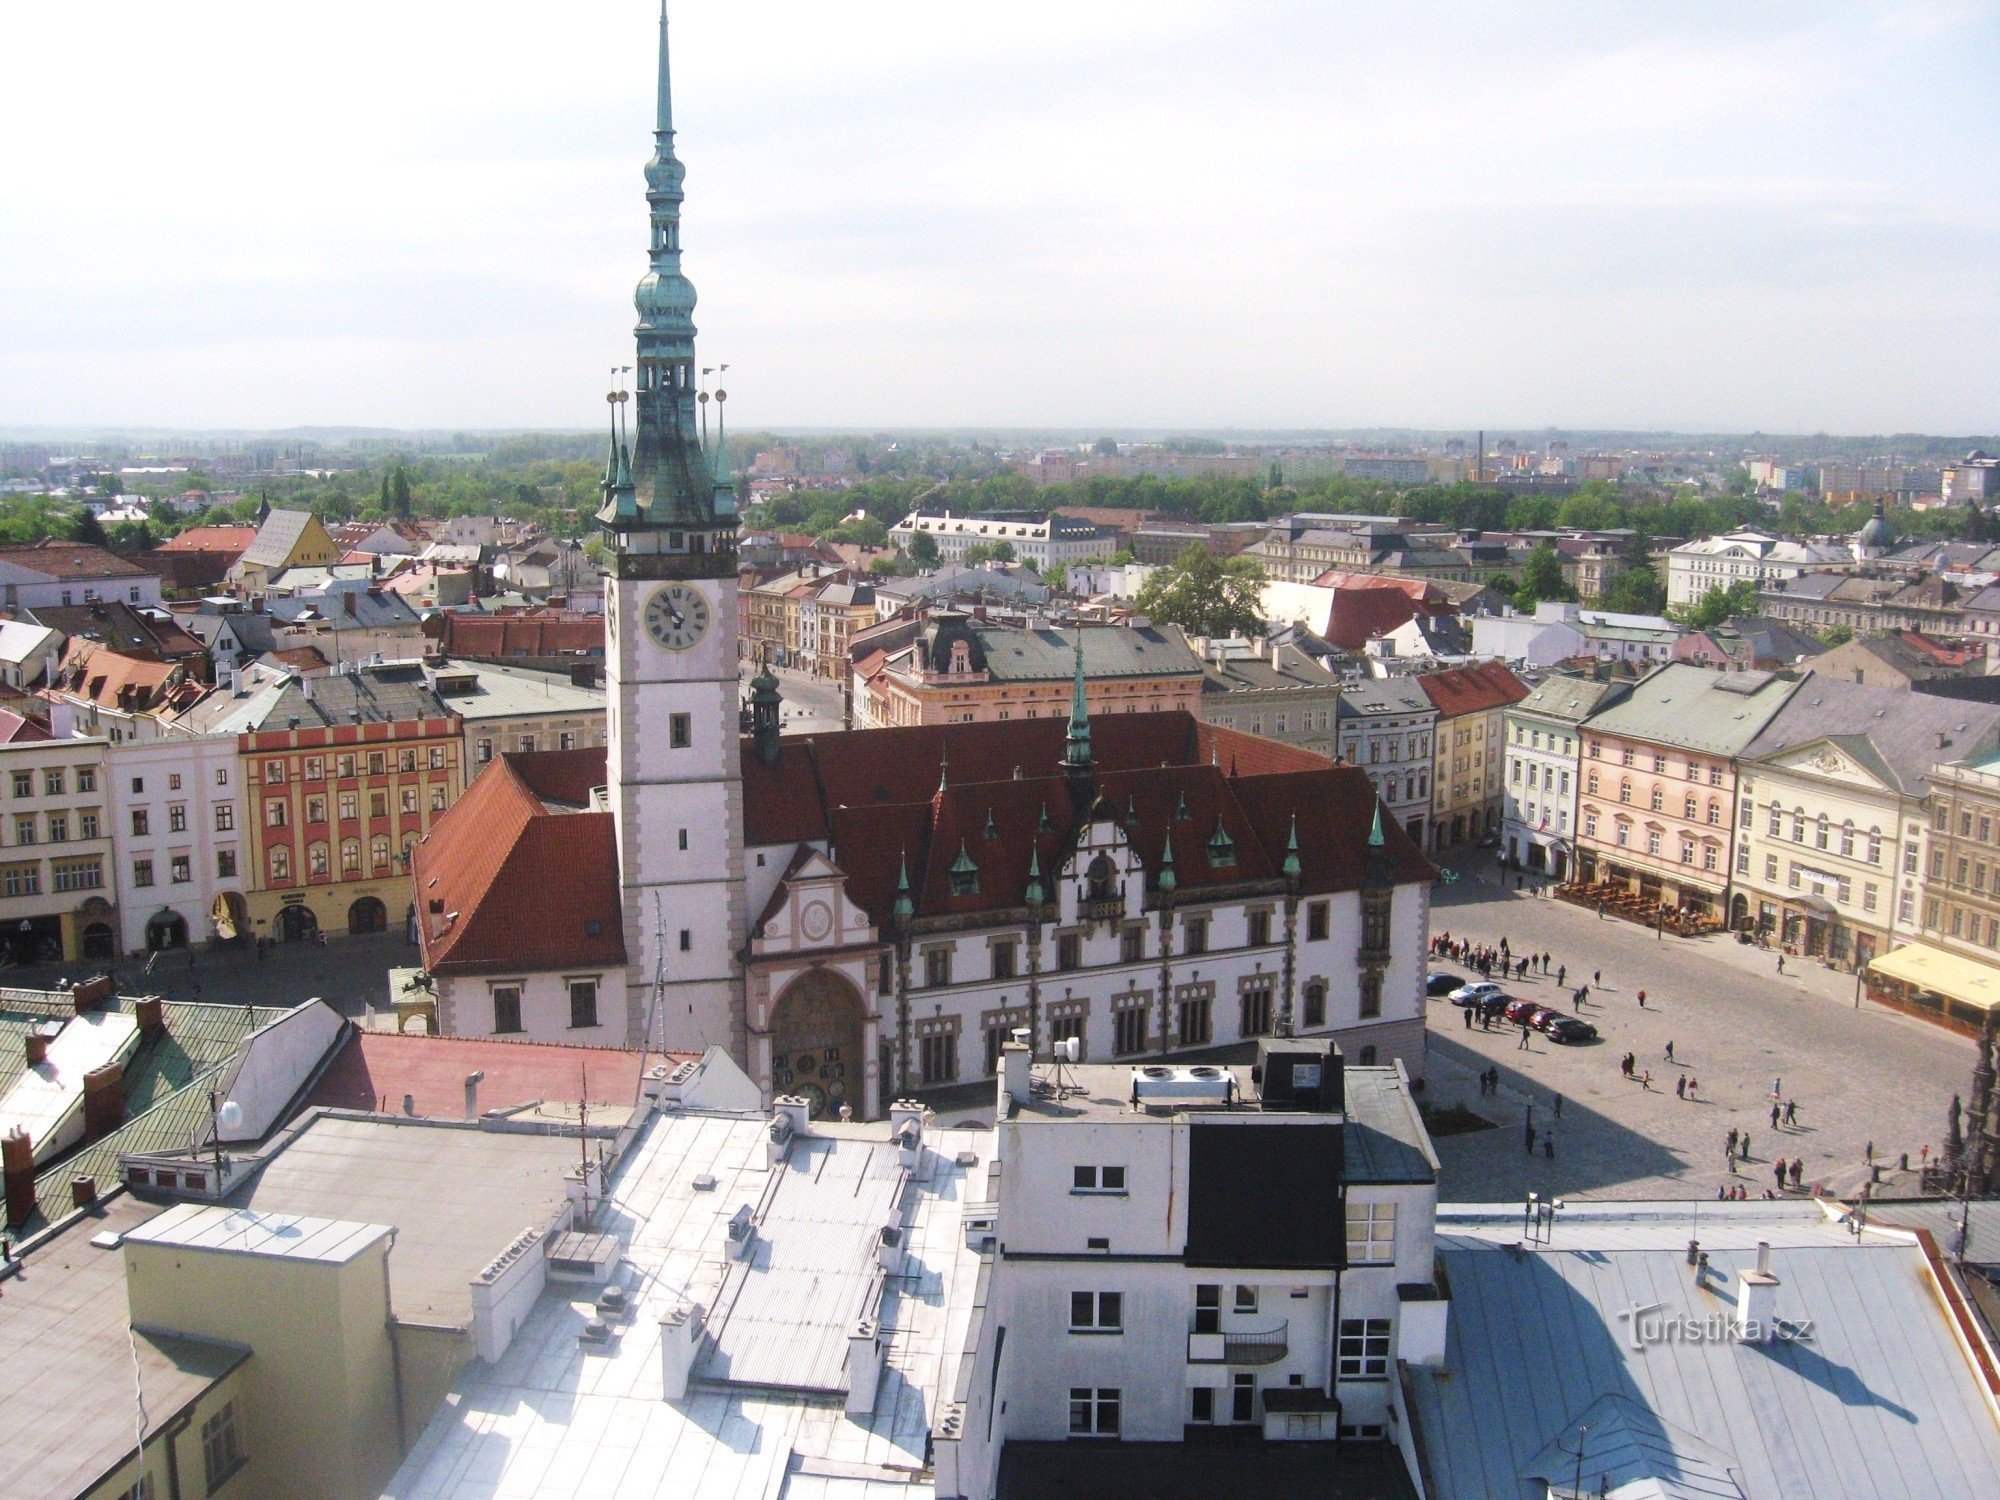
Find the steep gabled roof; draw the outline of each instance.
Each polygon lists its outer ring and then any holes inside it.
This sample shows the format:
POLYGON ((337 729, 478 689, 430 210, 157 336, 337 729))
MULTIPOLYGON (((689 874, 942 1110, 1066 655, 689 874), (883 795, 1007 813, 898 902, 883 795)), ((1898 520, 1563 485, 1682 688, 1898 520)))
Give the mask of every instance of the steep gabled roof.
POLYGON ((548 809, 519 764, 537 756, 504 755, 486 767, 463 796, 417 845, 412 866, 424 968, 435 974, 519 972, 623 966, 625 957, 615 831, 610 813, 554 813, 548 809))
POLYGON ((1438 710, 1441 718, 1450 718, 1506 706, 1526 699, 1530 690, 1502 663, 1494 661, 1418 675, 1416 682, 1438 710))

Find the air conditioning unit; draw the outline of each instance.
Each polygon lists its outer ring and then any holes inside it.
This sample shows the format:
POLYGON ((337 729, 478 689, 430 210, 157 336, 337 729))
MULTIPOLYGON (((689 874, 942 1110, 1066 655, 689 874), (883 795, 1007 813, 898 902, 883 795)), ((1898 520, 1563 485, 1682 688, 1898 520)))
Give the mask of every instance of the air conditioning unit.
POLYGON ((1226 1105, 1234 1101, 1235 1079, 1226 1068, 1210 1065, 1177 1066, 1147 1065, 1132 1069, 1132 1100, 1141 1107, 1168 1107, 1186 1105, 1226 1105))

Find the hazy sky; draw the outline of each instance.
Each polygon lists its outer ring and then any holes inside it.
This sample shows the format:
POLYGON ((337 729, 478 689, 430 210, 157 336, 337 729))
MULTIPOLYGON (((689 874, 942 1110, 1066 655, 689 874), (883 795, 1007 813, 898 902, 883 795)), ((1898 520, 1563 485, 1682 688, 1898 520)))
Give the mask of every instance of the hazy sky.
MULTIPOLYGON (((674 21, 678 142, 689 173, 684 237, 705 363, 730 362, 731 415, 746 425, 1593 426, 1962 433, 2000 428, 2000 8, 1982 3, 1336 3, 1332 0, 679 0, 674 21)), ((598 421, 608 367, 631 362, 632 285, 642 272, 656 9, 645 0, 97 4, 1 5, 0 424, 584 426, 598 421)))

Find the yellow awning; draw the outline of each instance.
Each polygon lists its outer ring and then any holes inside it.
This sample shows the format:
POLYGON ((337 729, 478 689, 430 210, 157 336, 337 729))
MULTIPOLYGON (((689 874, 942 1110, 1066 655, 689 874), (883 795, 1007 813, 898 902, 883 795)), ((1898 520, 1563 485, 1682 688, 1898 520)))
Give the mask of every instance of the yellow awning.
POLYGON ((1914 942, 1869 961, 1868 973, 1898 980, 1983 1011, 2000 1006, 2000 969, 1914 942))

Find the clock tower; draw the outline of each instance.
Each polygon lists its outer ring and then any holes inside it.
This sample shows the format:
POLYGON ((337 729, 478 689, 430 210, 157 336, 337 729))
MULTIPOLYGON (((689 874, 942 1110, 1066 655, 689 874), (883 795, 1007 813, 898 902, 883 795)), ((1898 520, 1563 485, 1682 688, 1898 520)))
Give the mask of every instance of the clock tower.
POLYGON ((745 943, 744 828, 739 754, 737 524, 733 489, 720 479, 698 433, 692 286, 681 270, 680 218, 685 170, 674 151, 666 12, 662 5, 655 150, 645 169, 650 220, 650 270, 637 285, 637 358, 629 442, 614 420, 598 522, 609 538, 606 581, 608 793, 616 824, 627 965, 625 999, 627 1044, 693 1050, 719 1044, 743 1062, 747 1046, 738 954, 745 943))

